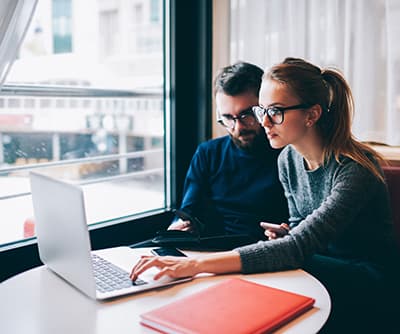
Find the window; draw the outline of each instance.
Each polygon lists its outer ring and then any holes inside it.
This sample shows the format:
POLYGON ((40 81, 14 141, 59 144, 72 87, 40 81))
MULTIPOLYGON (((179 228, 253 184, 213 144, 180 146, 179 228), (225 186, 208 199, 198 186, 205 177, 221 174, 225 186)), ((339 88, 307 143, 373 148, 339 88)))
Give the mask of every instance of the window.
POLYGON ((159 22, 160 18, 160 0, 151 0, 150 5, 150 21, 155 23, 159 22))
MULTIPOLYGON (((122 107, 126 110, 142 110, 147 107, 161 110, 161 115, 153 112, 152 121, 145 122, 142 114, 128 122, 122 117, 122 124, 146 124, 157 139, 153 143, 152 158, 144 161, 144 165, 149 169, 161 163, 166 170, 164 180, 161 209, 141 214, 110 219, 107 223, 91 225, 90 230, 91 244, 94 249, 132 244, 153 236, 156 231, 165 228, 172 218, 170 208, 180 204, 186 172, 197 145, 211 136, 211 114, 204 111, 211 110, 212 72, 212 0, 160 0, 161 15, 159 24, 167 29, 158 38, 164 52, 158 60, 156 50, 136 57, 137 51, 131 49, 135 39, 131 30, 125 29, 115 37, 123 42, 117 44, 122 48, 117 57, 100 57, 98 33, 93 34, 99 27, 98 11, 112 10, 115 4, 122 2, 124 17, 130 19, 123 24, 132 24, 131 16, 126 15, 139 0, 116 1, 112 0, 90 0, 82 1, 72 0, 72 13, 73 31, 79 31, 79 38, 73 40, 73 53, 56 54, 46 58, 46 70, 51 67, 53 75, 49 80, 42 76, 42 72, 35 67, 13 67, 13 72, 0 92, 0 106, 6 106, 4 101, 11 97, 31 99, 37 113, 44 119, 55 104, 55 99, 65 97, 70 101, 75 99, 79 108, 92 108, 93 112, 88 117, 85 124, 91 122, 93 127, 101 127, 103 108, 109 108, 115 99, 126 99, 122 107), (74 73, 79 63, 80 75, 70 75, 66 78, 57 76, 60 67, 62 63, 64 72, 74 73), (146 69, 142 75, 126 78, 127 69, 136 70, 146 69), (128 55, 129 67, 115 66, 123 55, 128 55), (18 74, 26 74, 17 86, 10 80, 18 74), (84 73, 92 73, 97 85, 85 79, 84 73), (108 64, 107 70, 100 70, 93 61, 108 64), (162 124, 154 126, 155 119, 163 119, 162 124), (151 68, 141 66, 143 56, 145 65, 151 62, 151 68), (77 57, 76 50, 87 52, 77 57), (71 66, 67 60, 72 58, 75 66, 71 66), (119 80, 114 80, 114 73, 119 73, 119 80), (86 6, 87 10, 77 10, 86 6), (93 43, 81 42, 89 40, 93 43)), ((41 264, 38 254, 37 244, 34 238, 23 239, 21 235, 21 220, 15 217, 16 213, 23 210, 23 205, 30 205, 29 189, 26 182, 20 184, 19 179, 10 179, 12 186, 0 189, 2 222, 12 220, 18 224, 17 235, 21 242, 16 241, 14 231, 10 231, 9 243, 0 242, 0 261, 3 265, 0 274, 0 281, 41 264), (8 202, 4 189, 13 190, 8 202), (14 202, 16 189, 20 194, 14 202)), ((32 50, 45 56, 52 53, 52 30, 37 19, 31 22, 33 27, 39 24, 42 28, 41 42, 37 43, 30 30, 25 38, 24 45, 42 45, 37 49, 20 49, 19 58, 32 56, 32 50)), ((20 172, 24 169, 50 167, 43 158, 35 159, 35 164, 29 165, 23 151, 16 147, 10 150, 14 162, 12 172, 20 172), (18 152, 18 160, 13 157, 18 152)), ((43 22, 50 21, 50 5, 43 6, 51 0, 1 0, 0 5, 0 14, 4 13, 4 9, 21 2, 32 7, 38 1, 36 16, 42 11, 43 22)), ((46 152, 61 152, 70 151, 69 144, 73 142, 68 136, 71 132, 65 131, 58 141, 44 143, 46 152)), ((0 59, 16 59, 14 54, 17 43, 10 48, 0 48, 0 59)), ((3 132, 6 128, 0 128, 3 144, 0 148, 17 144, 13 137, 3 132)), ((4 185, 7 180, 7 165, 0 162, 0 178, 4 185)), ((120 156, 118 160, 141 158, 142 152, 133 152, 125 156, 120 156)), ((0 86, 10 65, 0 63, 0 86)), ((78 160, 87 167, 86 173, 93 172, 93 168, 87 168, 92 156, 78 160)), ((69 164, 78 161, 71 159, 52 166, 65 171, 64 162, 69 164)), ((106 148, 105 141, 101 142, 103 131, 96 137, 102 149, 106 148)), ((143 1, 144 15, 148 15, 149 1, 143 1)), ((31 235, 31 225, 28 218, 24 231, 31 235)), ((33 122, 30 114, 23 118, 28 126, 33 122)), ((105 195, 97 205, 104 205, 104 198, 110 198, 110 194, 104 190, 105 195)), ((0 33, 9 21, 0 19, 0 33)), ((84 132, 78 140, 86 140, 90 133, 84 132)), ((147 137, 143 145, 151 144, 152 140, 147 137)), ((5 233, 6 229, 2 225, 0 233, 5 233)), ((153 186, 161 183, 155 182, 146 184, 153 186)), ((66 107, 63 112, 76 109, 66 107)), ((37 135, 48 134, 38 130, 37 135)), ((1 33, 0 46, 4 45, 1 33)), ((109 138, 115 143, 118 138, 109 138)), ((116 182, 119 176, 112 176, 116 182)), ((73 170, 69 177, 75 176, 73 170)), ((105 186, 105 182, 96 184, 105 186)), ((85 183, 85 188, 92 185, 85 183)))
MULTIPOLYGON (((72 0, 52 0, 52 15, 53 37, 53 49, 55 54, 59 53, 63 53, 72 52, 72 21, 71 23, 72 15, 72 0)), ((37 33, 41 32, 39 30, 37 33)))
POLYGON ((118 39, 117 41, 118 31, 118 10, 114 9, 112 10, 105 10, 100 13, 99 23, 99 27, 100 33, 99 35, 101 47, 101 55, 104 57, 115 55, 117 51, 117 47, 118 39))
POLYGON ((128 26, 129 34, 133 35, 138 37, 128 40, 128 48, 138 54, 141 54, 147 57, 151 56, 151 53, 156 52, 162 47, 162 41, 157 31, 157 27, 161 19, 161 6, 160 0, 150 0, 146 3, 140 2, 133 2, 131 9, 133 17, 128 26))
MULTIPOLYGON (((137 214, 165 208, 169 205, 166 194, 166 167, 169 163, 165 157, 165 127, 163 28, 162 15, 156 23, 150 15, 142 17, 141 26, 134 27, 140 34, 131 33, 130 22, 133 18, 132 3, 128 1, 66 0, 40 0, 18 55, 11 69, 0 94, 0 211, 3 218, 0 227, 0 245, 12 244, 34 236, 33 213, 31 202, 28 172, 32 170, 39 171, 51 176, 81 184, 84 189, 88 222, 92 224, 108 222, 137 214), (152 48, 125 48, 131 44, 150 44, 152 48), (151 23, 152 30, 147 33, 146 27, 151 23), (151 57, 146 57, 146 49, 151 53, 151 57)), ((138 7, 149 8, 155 1, 147 0, 134 0, 138 7)))
POLYGON ((133 19, 132 23, 135 25, 139 25, 143 23, 143 4, 141 3, 134 3, 133 8, 133 19))

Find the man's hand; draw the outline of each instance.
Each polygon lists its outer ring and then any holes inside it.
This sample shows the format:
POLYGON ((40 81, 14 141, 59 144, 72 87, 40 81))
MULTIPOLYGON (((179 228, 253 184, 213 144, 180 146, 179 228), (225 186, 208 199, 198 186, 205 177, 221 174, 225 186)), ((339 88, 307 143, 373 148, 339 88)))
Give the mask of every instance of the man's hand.
POLYGON ((187 232, 193 231, 193 226, 189 220, 182 220, 180 219, 175 222, 171 224, 168 228, 168 230, 176 230, 189 231, 187 232))
POLYGON ((265 229, 264 233, 268 238, 270 240, 279 238, 284 236, 288 234, 290 230, 289 226, 285 223, 279 224, 281 225, 265 222, 260 222, 260 226, 264 229, 265 229))

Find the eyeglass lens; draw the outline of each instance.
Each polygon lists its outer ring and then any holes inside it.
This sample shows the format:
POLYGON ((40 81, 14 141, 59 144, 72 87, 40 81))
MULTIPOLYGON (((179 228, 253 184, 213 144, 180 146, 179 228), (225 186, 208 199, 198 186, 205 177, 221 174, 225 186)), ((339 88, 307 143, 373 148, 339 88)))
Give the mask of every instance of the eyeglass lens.
POLYGON ((255 121, 254 116, 253 114, 249 112, 250 113, 243 113, 236 117, 228 115, 225 115, 221 116, 220 120, 222 124, 226 127, 233 129, 235 126, 237 121, 241 122, 243 125, 248 126, 254 125, 255 121))
POLYGON ((264 108, 257 106, 256 105, 253 109, 258 121, 262 124, 264 115, 267 115, 270 121, 274 124, 281 124, 283 121, 283 116, 284 112, 279 109, 274 107, 264 108))

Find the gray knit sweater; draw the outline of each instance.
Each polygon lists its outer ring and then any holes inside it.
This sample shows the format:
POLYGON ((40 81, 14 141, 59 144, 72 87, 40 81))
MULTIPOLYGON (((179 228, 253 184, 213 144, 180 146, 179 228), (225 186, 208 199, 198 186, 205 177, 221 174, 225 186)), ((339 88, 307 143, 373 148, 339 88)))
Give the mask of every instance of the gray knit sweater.
POLYGON ((316 253, 351 259, 380 263, 382 259, 390 252, 394 241, 388 193, 386 186, 362 166, 347 158, 342 158, 340 165, 334 158, 318 169, 311 171, 306 170, 303 158, 296 150, 289 145, 281 153, 278 160, 280 180, 283 186, 288 201, 290 217, 289 221, 293 227, 288 235, 282 238, 269 241, 263 241, 236 249, 240 254, 242 265, 242 272, 247 273, 292 269, 301 267, 306 258, 316 253))

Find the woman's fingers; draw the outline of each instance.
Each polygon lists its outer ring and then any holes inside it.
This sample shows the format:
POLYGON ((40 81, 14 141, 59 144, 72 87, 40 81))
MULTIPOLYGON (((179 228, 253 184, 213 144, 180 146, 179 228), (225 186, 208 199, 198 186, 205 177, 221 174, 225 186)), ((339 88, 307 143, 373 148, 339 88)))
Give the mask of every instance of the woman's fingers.
POLYGON ((141 258, 134 266, 131 272, 130 277, 132 280, 136 280, 138 276, 146 270, 152 267, 159 265, 156 261, 157 261, 157 257, 144 255, 141 258))
POLYGON ((276 233, 273 232, 268 230, 265 230, 264 234, 270 239, 276 239, 277 235, 276 237, 276 233))
POLYGON ((265 229, 264 234, 270 239, 275 239, 283 236, 289 233, 290 228, 289 227, 286 223, 282 223, 281 225, 264 222, 260 222, 260 226, 265 229))
POLYGON ((184 277, 188 277, 197 274, 196 268, 193 264, 195 260, 186 258, 167 256, 142 256, 138 263, 134 266, 131 272, 130 277, 132 280, 136 280, 139 275, 150 268, 155 267, 159 268, 160 270, 154 277, 155 280, 167 275, 173 278, 184 277))

